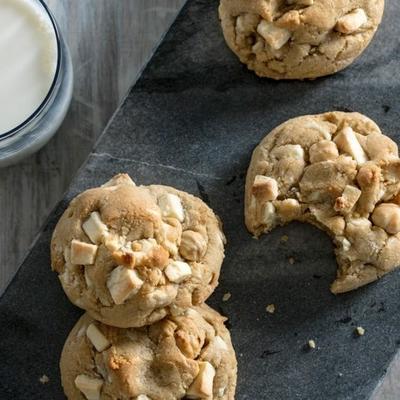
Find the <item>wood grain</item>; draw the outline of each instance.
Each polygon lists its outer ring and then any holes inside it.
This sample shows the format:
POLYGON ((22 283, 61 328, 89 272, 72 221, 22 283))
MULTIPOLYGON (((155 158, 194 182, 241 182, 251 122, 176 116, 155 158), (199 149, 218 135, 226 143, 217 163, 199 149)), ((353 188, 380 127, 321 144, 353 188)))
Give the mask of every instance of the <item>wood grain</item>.
POLYGON ((50 211, 60 199, 77 170, 86 158, 108 121, 149 57, 162 35, 172 22, 185 0, 46 0, 56 17, 72 54, 75 76, 74 94, 71 108, 63 125, 57 134, 43 150, 15 166, 0 170, 0 219, 2 227, 0 235, 0 295, 16 271, 50 211))

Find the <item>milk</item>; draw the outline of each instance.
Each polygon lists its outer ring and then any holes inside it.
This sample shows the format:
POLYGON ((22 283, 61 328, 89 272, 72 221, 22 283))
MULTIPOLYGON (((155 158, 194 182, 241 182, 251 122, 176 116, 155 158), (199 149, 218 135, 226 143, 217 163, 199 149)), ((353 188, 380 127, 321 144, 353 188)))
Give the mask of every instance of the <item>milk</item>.
POLYGON ((40 4, 34 0, 0 0, 0 135, 9 131, 26 121, 39 107, 46 98, 52 86, 56 72, 58 55, 56 35, 51 20, 40 4))

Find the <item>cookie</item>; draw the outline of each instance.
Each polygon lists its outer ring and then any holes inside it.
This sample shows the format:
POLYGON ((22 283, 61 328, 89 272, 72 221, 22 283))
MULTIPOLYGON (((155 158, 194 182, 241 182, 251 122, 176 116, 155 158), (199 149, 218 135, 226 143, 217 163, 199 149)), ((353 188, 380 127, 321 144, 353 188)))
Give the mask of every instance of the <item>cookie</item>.
POLYGON ((93 400, 116 399, 155 400, 198 399, 233 400, 236 384, 237 364, 229 333, 223 323, 225 319, 206 305, 187 310, 182 316, 170 316, 150 326, 139 328, 118 328, 107 326, 93 320, 87 313, 80 319, 71 332, 65 344, 60 362, 62 383, 66 395, 69 400, 89 399, 93 400))
POLYGON ((397 145, 388 137, 382 134, 379 128, 372 120, 358 113, 331 112, 319 115, 305 116, 290 120, 279 126, 264 138, 254 151, 246 179, 245 216, 247 228, 256 236, 270 231, 276 226, 286 224, 294 220, 310 223, 324 230, 332 237, 336 247, 336 254, 339 267, 336 281, 330 286, 333 293, 347 292, 374 281, 400 265, 400 164, 397 145))
POLYGON ((277 79, 301 79, 314 78, 335 73, 350 65, 367 47, 374 35, 381 21, 384 8, 384 0, 241 0, 221 0, 219 11, 224 35, 228 45, 240 59, 244 63, 259 76, 277 79))
POLYGON ((204 302, 217 286, 220 270, 224 255, 224 239, 219 220, 208 206, 196 197, 166 186, 136 186, 127 175, 118 175, 102 187, 89 190, 81 194, 72 201, 55 228, 51 245, 52 268, 57 272, 65 293, 74 304, 84 309, 94 318, 106 324, 121 327, 138 327, 158 321, 171 312, 176 313, 189 307, 204 302))

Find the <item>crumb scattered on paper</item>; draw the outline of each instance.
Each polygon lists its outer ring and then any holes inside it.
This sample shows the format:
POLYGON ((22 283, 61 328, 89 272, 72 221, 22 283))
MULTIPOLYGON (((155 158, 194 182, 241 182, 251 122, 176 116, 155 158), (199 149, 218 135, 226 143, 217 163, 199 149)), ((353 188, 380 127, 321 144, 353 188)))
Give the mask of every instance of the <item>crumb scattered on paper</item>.
POLYGON ((288 260, 291 265, 293 265, 295 263, 295 259, 293 257, 289 257, 289 259, 288 260))
POLYGON ((314 349, 316 348, 316 344, 314 340, 309 340, 308 342, 308 346, 310 349, 314 349))
POLYGON ((365 333, 365 329, 360 326, 356 328, 356 332, 358 336, 363 336, 365 333))
POLYGON ((47 384, 50 380, 48 376, 47 375, 43 375, 43 376, 39 378, 40 383, 45 384, 47 384))
POLYGON ((274 304, 269 304, 268 306, 267 304, 266 310, 268 313, 273 314, 275 313, 276 308, 274 304))
POLYGON ((229 292, 228 292, 224 294, 222 298, 223 303, 224 302, 228 301, 231 297, 231 293, 229 292))
POLYGON ((287 242, 289 238, 287 235, 283 235, 280 239, 281 242, 287 242))

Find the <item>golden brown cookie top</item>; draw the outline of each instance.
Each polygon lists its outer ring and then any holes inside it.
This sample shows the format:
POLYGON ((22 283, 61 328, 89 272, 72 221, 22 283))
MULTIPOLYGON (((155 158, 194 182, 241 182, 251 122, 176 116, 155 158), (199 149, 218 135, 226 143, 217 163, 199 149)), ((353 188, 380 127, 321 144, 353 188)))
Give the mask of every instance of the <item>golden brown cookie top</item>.
POLYGON ((375 280, 400 264, 400 162, 397 145, 380 131, 379 127, 367 117, 357 113, 332 112, 324 114, 300 117, 290 120, 273 130, 255 149, 247 175, 245 209, 246 225, 253 234, 257 235, 294 220, 311 223, 325 230, 334 238, 339 266, 338 278, 332 286, 332 291, 336 293, 351 290, 375 280))
POLYGON ((168 187, 155 185, 137 187, 127 175, 118 175, 100 188, 91 189, 81 194, 74 199, 56 226, 52 241, 52 267, 58 273, 65 292, 73 303, 86 310, 95 318, 105 323, 121 327, 142 326, 161 319, 167 314, 202 302, 211 294, 217 284, 224 251, 224 239, 217 216, 198 198, 168 187))
POLYGON ((220 15, 225 38, 230 47, 248 67, 259 75, 279 79, 298 79, 313 78, 334 73, 351 63, 368 45, 381 21, 384 7, 384 0, 221 0, 220 15))
POLYGON ((170 316, 148 327, 123 329, 107 326, 95 321, 87 314, 82 317, 71 332, 66 342, 61 359, 61 372, 63 386, 68 399, 75 400, 88 398, 101 400, 105 399, 124 398, 144 400, 173 400, 183 398, 233 400, 236 383, 236 360, 229 333, 223 323, 225 319, 206 305, 187 310, 182 316, 170 316))

